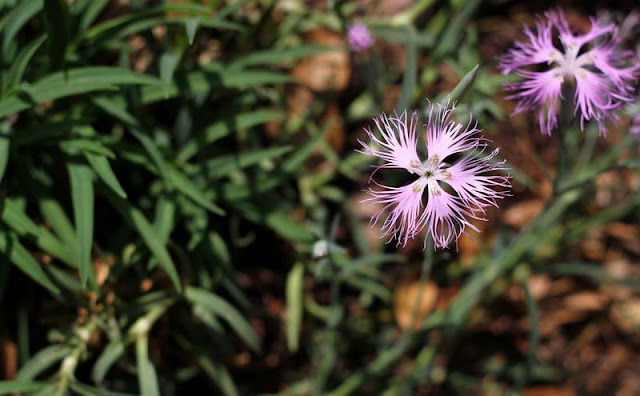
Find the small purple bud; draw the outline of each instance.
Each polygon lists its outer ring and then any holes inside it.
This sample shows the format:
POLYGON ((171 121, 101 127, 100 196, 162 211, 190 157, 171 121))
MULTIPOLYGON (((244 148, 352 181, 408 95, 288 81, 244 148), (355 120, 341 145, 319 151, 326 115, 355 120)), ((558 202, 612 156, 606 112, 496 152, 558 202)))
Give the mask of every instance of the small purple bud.
POLYGON ((350 26, 348 30, 347 35, 348 41, 352 49, 356 52, 362 52, 367 50, 374 45, 375 41, 368 28, 363 24, 358 22, 350 26))

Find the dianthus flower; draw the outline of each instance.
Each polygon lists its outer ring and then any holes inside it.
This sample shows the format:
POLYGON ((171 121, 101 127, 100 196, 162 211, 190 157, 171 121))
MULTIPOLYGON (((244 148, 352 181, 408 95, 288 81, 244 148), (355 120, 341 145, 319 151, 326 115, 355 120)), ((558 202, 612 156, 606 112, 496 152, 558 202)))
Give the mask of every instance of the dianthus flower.
POLYGON ((614 23, 604 24, 592 17, 590 31, 585 34, 575 34, 570 31, 569 25, 561 10, 545 12, 545 17, 537 20, 535 32, 526 26, 524 33, 529 37, 529 42, 516 42, 515 47, 499 59, 499 67, 504 74, 514 72, 525 80, 506 84, 504 88, 514 93, 507 98, 519 100, 514 113, 538 109, 541 131, 548 136, 557 125, 560 103, 562 99, 563 84, 575 84, 574 107, 574 116, 580 113, 580 127, 584 131, 584 122, 593 119, 598 123, 600 134, 606 134, 605 121, 617 119, 616 109, 624 103, 632 100, 633 82, 638 69, 637 65, 625 67, 625 62, 630 62, 630 52, 622 50, 617 47, 619 43, 618 30, 614 23), (557 34, 560 45, 556 46, 553 41, 557 34), (543 69, 532 70, 536 66, 543 69))
POLYGON ((418 118, 416 112, 409 118, 406 111, 400 116, 388 117, 384 113, 374 120, 381 137, 377 137, 371 129, 366 129, 370 143, 359 142, 364 146, 361 153, 382 159, 384 163, 377 168, 392 168, 403 169, 418 178, 402 187, 391 187, 376 183, 377 189, 368 189, 372 197, 362 202, 385 205, 370 219, 373 224, 382 216, 387 215, 382 227, 383 237, 397 238, 397 245, 404 245, 422 230, 426 228, 426 237, 432 237, 436 248, 443 248, 459 238, 467 227, 479 231, 468 218, 485 220, 482 216, 488 206, 497 206, 496 199, 508 196, 509 178, 495 173, 504 169, 504 161, 491 161, 498 153, 498 148, 486 154, 488 140, 479 135, 480 130, 470 121, 466 127, 450 118, 454 106, 430 104, 429 118, 426 127, 426 161, 422 162, 417 152, 418 142, 417 130, 418 118))
POLYGON ((350 45, 352 49, 356 52, 361 52, 367 50, 373 46, 375 41, 368 28, 363 24, 358 22, 350 26, 347 33, 347 38, 350 45))

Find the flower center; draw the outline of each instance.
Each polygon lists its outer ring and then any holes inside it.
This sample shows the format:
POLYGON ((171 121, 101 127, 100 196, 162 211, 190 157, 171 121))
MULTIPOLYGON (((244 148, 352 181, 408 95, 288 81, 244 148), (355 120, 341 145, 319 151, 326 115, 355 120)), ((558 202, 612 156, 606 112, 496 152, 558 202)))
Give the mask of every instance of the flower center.
POLYGON ((452 176, 448 169, 447 164, 441 161, 438 155, 432 155, 423 165, 423 172, 421 176, 421 180, 424 180, 427 186, 427 190, 430 195, 436 196, 442 193, 442 188, 438 182, 449 180, 452 176))
POLYGON ((587 53, 579 56, 579 53, 581 46, 576 43, 570 42, 564 44, 565 51, 564 54, 557 50, 552 53, 550 57, 551 61, 556 63, 560 68, 554 73, 556 77, 560 77, 562 75, 566 82, 570 82, 583 70, 580 68, 586 64, 590 64, 594 61, 593 56, 587 53))

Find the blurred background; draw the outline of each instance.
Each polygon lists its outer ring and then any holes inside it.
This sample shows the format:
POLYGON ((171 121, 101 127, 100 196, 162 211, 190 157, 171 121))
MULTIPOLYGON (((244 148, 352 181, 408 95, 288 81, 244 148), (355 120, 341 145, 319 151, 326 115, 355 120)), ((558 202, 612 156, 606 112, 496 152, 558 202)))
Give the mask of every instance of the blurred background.
MULTIPOLYGON (((594 126, 573 134, 574 144, 604 164, 566 200, 554 193, 559 137, 541 135, 534 113, 512 114, 516 103, 506 99, 501 85, 517 77, 498 73, 495 59, 525 36, 521 29, 549 8, 562 8, 575 31, 588 32, 594 15, 619 24, 623 47, 637 52, 640 4, 634 1, 348 0, 0 0, 0 253, 0 394, 167 395, 200 394, 223 395, 640 395, 640 183, 637 168, 615 165, 637 157, 637 140, 629 140, 629 130, 640 106, 628 106, 603 138, 594 126), (478 64, 476 78, 455 112, 465 124, 470 112, 511 169, 513 194, 487 213, 488 221, 473 222, 482 232, 470 231, 448 249, 424 252, 422 236, 401 248, 381 238, 380 226, 368 222, 379 206, 361 204, 375 160, 356 152, 378 113, 416 109, 423 116, 428 101, 440 101, 478 64), (349 28, 364 25, 359 36, 349 39, 349 28), (424 260, 432 260, 430 272, 423 271, 424 260)), ((393 171, 380 170, 375 179, 394 185, 405 180, 393 171)))

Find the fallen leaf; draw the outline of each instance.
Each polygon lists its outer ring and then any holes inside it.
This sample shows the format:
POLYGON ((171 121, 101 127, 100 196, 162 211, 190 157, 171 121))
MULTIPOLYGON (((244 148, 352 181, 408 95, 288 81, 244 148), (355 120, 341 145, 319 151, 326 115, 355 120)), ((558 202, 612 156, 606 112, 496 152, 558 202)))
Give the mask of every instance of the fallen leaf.
POLYGON ((349 56, 343 36, 330 30, 323 28, 316 28, 307 35, 307 43, 311 44, 328 46, 336 48, 307 57, 297 64, 290 73, 302 84, 317 92, 343 91, 348 84, 350 76, 350 61, 349 56))
POLYGON ((413 281, 400 283, 394 292, 394 313, 396 321, 401 328, 405 330, 411 326, 416 330, 419 329, 421 323, 436 306, 438 294, 438 286, 432 281, 425 282, 413 281), (415 319, 412 326, 412 318, 417 305, 417 309, 415 319))
POLYGON ((539 199, 530 199, 532 200, 527 200, 514 204, 504 211, 502 215, 502 221, 506 224, 518 229, 519 229, 529 223, 539 215, 544 210, 544 202, 539 199))

